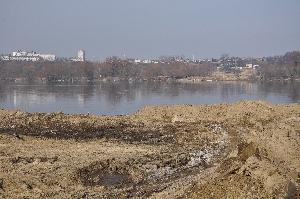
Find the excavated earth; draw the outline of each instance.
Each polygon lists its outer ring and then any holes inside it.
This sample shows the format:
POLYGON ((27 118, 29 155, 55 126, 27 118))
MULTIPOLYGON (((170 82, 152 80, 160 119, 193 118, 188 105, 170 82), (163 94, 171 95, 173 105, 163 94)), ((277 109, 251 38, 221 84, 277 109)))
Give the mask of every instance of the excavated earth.
POLYGON ((203 105, 198 106, 188 105, 161 106, 147 107, 130 116, 109 116, 71 115, 60 113, 26 113, 18 111, 0 110, 0 198, 165 198, 300 198, 300 104, 275 105, 264 102, 243 101, 235 104, 203 105))

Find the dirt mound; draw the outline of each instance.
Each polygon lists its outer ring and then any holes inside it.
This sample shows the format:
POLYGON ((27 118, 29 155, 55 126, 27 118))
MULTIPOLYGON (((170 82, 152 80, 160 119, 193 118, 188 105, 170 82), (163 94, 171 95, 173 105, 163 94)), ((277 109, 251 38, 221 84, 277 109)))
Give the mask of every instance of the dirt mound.
POLYGON ((0 198, 153 198, 295 198, 299 198, 300 174, 300 104, 274 105, 262 102, 243 101, 235 104, 201 105, 202 106, 187 105, 147 107, 130 116, 103 117, 84 115, 66 115, 62 113, 28 113, 0 110, 0 198))

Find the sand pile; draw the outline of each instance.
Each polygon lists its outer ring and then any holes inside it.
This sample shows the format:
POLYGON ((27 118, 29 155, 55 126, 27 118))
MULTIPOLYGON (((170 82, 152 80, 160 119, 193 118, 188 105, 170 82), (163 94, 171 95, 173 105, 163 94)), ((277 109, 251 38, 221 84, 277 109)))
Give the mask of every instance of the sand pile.
POLYGON ((18 111, 0 110, 0 198, 146 198, 299 198, 300 174, 300 104, 275 105, 264 102, 245 101, 234 104, 204 105, 200 106, 186 105, 147 107, 132 115, 110 117, 82 115, 68 115, 61 113, 25 113, 18 111))

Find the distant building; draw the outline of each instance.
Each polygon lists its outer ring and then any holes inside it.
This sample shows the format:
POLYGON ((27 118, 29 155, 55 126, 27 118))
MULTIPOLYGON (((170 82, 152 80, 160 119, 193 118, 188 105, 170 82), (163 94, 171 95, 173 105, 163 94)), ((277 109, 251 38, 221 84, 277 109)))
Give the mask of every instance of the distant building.
POLYGON ((246 66, 244 67, 249 68, 253 68, 253 64, 246 64, 246 66))
POLYGON ((10 56, 8 55, 4 55, 0 57, 0 60, 7 61, 11 60, 10 59, 10 56))
POLYGON ((149 64, 153 62, 149 59, 146 59, 142 61, 144 64, 149 64))
POLYGON ((85 58, 85 51, 81 49, 81 50, 78 51, 78 59, 79 61, 83 61, 83 63, 86 59, 85 58))
POLYGON ((141 60, 140 59, 136 59, 135 58, 134 63, 139 64, 137 63, 141 63, 141 60))
POLYGON ((12 53, 12 54, 1 56, 0 59, 4 61, 34 61, 32 62, 44 60, 45 61, 54 61, 56 58, 56 56, 52 54, 40 54, 33 51, 29 52, 24 51, 20 50, 13 52, 12 53))
POLYGON ((255 69, 259 67, 259 65, 251 64, 246 64, 245 67, 248 68, 255 69))
POLYGON ((78 51, 77 58, 73 58, 69 59, 72 61, 79 62, 85 62, 85 60, 86 62, 85 51, 81 49, 78 51))
POLYGON ((39 55, 43 60, 50 61, 55 61, 56 57, 55 55, 51 54, 41 54, 39 55))

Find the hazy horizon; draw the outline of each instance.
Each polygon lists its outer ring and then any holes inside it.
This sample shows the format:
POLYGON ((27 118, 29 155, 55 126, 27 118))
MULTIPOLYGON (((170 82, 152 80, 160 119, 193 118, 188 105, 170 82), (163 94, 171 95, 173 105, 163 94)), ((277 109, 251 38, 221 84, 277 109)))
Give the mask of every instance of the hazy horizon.
POLYGON ((168 0, 160 1, 156 0, 98 1, 94 0, 84 1, 77 0, 69 1, 60 1, 56 0, 48 1, 29 0, 25 1, 9 0, 1 0, 0 15, 0 53, 9 53, 17 49, 32 50, 44 53, 53 53, 60 57, 67 57, 76 56, 78 49, 85 49, 88 59, 96 60, 111 56, 120 56, 150 58, 158 57, 164 55, 184 55, 188 57, 194 56, 200 58, 220 57, 220 55, 226 53, 233 56, 249 56, 257 57, 279 55, 292 50, 300 50, 300 28, 297 21, 300 17, 300 1, 294 0, 265 0, 261 1, 257 0, 248 1, 232 0, 225 1, 219 0, 208 1, 192 0, 183 1, 177 0, 168 0))

